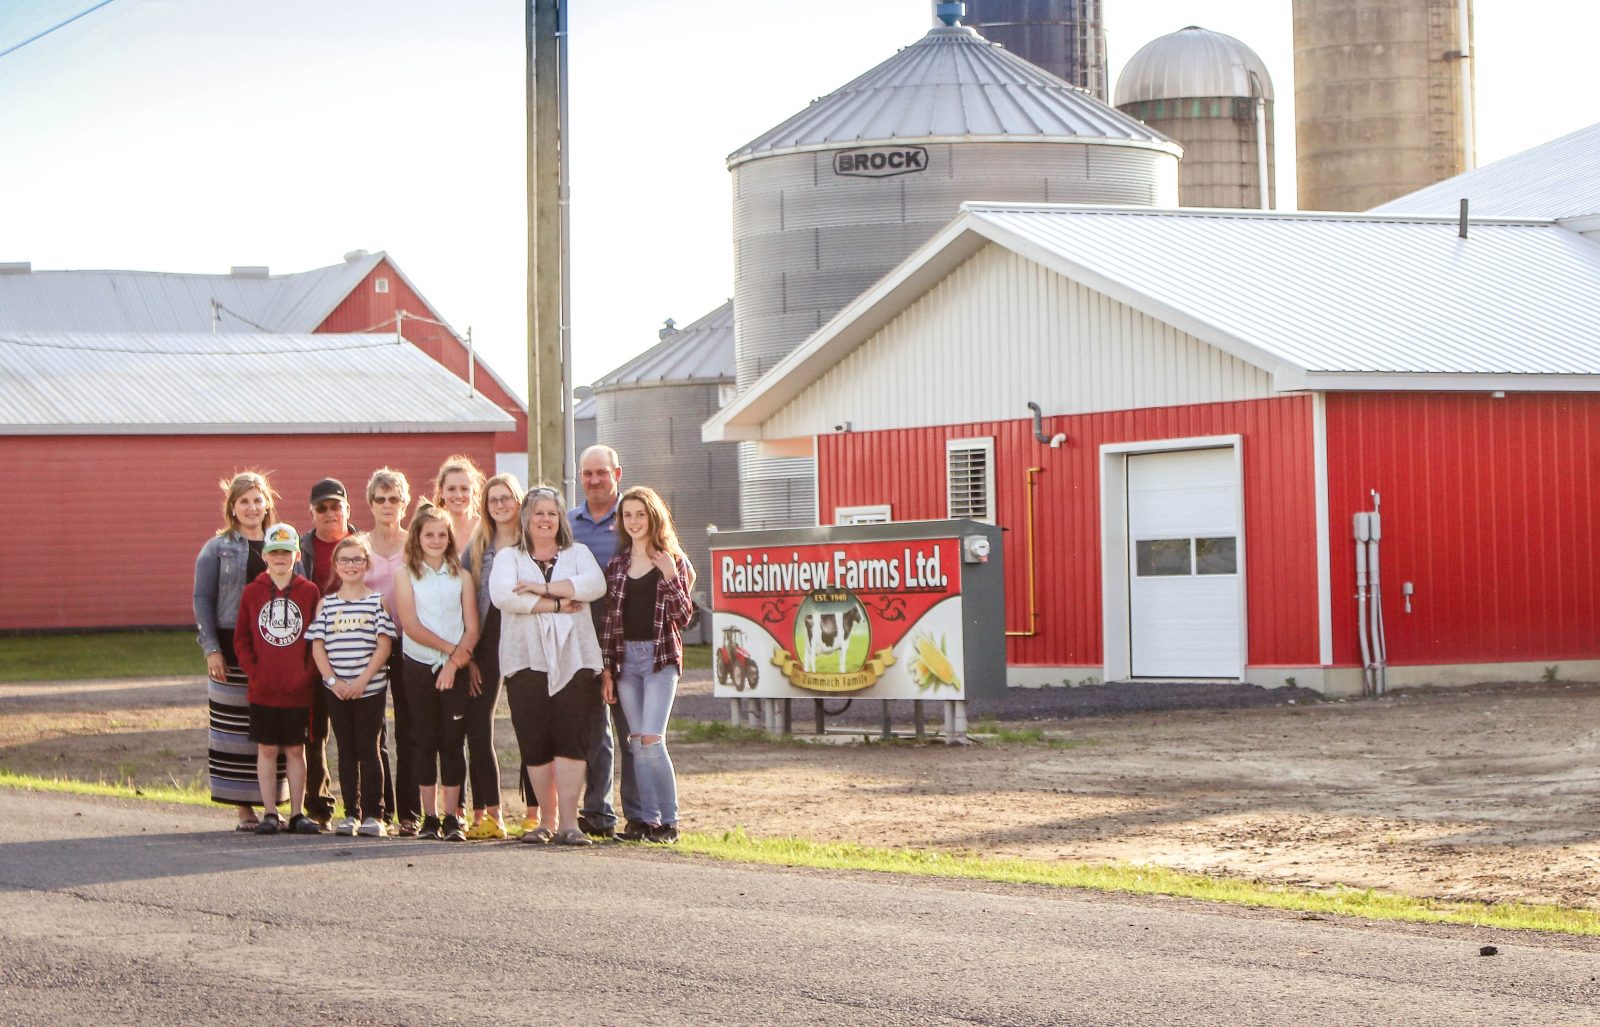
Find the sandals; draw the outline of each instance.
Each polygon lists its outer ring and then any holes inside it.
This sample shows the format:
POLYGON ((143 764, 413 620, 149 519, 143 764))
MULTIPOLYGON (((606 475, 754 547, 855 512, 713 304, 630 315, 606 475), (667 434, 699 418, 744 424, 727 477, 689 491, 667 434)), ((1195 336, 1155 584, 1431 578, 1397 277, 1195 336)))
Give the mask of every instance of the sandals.
POLYGON ((254 833, 260 824, 260 819, 251 818, 253 819, 237 821, 234 831, 238 833, 254 833))
POLYGON ((269 813, 261 818, 259 822, 253 829, 253 833, 259 835, 270 835, 278 833, 282 829, 282 819, 275 813, 269 813))
POLYGON ((309 816, 303 813, 296 813, 289 819, 287 830, 291 833, 309 835, 319 834, 323 832, 322 825, 309 816))
POLYGON ((542 827, 536 827, 533 829, 525 832, 520 839, 521 843, 534 844, 549 844, 554 836, 549 829, 542 827))
POLYGON ((594 844, 592 839, 579 828, 567 828, 556 833, 553 840, 555 844, 573 846, 589 846, 594 844))

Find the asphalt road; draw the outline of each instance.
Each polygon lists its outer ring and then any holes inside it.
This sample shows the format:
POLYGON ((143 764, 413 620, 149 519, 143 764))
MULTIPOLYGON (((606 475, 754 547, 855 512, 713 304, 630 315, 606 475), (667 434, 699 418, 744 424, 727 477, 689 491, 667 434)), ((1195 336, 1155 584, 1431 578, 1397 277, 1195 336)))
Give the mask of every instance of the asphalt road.
POLYGON ((1600 947, 1586 940, 1325 920, 1176 901, 725 864, 632 845, 576 850, 500 844, 235 835, 221 811, 0 791, 0 1023, 504 1023, 821 1024, 1600 1024, 1600 947), (1479 956, 1482 944, 1496 944, 1500 955, 1479 956))

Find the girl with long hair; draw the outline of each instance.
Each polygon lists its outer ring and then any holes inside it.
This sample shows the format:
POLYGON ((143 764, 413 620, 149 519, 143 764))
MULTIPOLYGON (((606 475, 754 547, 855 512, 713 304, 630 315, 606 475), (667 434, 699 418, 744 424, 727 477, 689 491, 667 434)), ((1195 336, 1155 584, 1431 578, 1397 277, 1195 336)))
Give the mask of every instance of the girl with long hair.
POLYGON ((475 589, 471 577, 462 567, 446 512, 424 501, 413 516, 405 547, 405 572, 396 577, 395 601, 403 633, 403 683, 410 708, 411 740, 423 816, 419 838, 465 841, 465 828, 456 813, 466 773, 464 742, 469 679, 476 671, 470 660, 478 632, 475 589))
POLYGON ((520 535, 519 516, 523 493, 515 476, 502 473, 489 478, 482 489, 477 524, 467 548, 465 564, 475 581, 480 631, 473 658, 478 671, 467 707, 467 735, 469 775, 474 822, 467 832, 467 839, 504 839, 507 835, 501 813, 501 787, 494 733, 494 718, 501 690, 500 651, 501 612, 489 599, 489 573, 499 552, 516 547, 520 535))
POLYGON ((457 454, 447 458, 440 467, 435 479, 432 503, 448 513, 452 531, 458 552, 464 553, 479 522, 479 515, 476 504, 484 484, 484 475, 472 459, 465 455, 457 454))
POLYGON ((677 538, 670 513, 658 494, 648 487, 634 486, 621 495, 618 520, 627 542, 608 565, 606 606, 603 633, 604 667, 601 690, 606 703, 621 703, 629 730, 626 742, 633 756, 630 765, 644 822, 630 825, 619 837, 633 841, 672 842, 679 838, 676 779, 666 743, 666 730, 683 661, 681 631, 691 620, 695 609, 689 594, 693 572, 677 538))

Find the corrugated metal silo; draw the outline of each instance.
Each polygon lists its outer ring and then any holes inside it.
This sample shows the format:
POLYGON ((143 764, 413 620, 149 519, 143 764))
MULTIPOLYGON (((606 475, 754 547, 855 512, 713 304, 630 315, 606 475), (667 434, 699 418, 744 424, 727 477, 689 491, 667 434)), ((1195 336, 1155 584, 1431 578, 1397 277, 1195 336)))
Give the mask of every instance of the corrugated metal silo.
POLYGON ((1471 0, 1293 0, 1297 176, 1299 207, 1318 210, 1365 210, 1472 168, 1474 163, 1471 0))
POLYGON ((1180 142, 1184 151, 1178 170, 1178 199, 1182 206, 1269 209, 1275 206, 1275 176, 1272 81, 1263 61, 1237 38, 1191 25, 1147 43, 1129 61, 1119 77, 1115 93, 1116 107, 1180 142))
POLYGON ((708 524, 727 530, 739 527, 737 448, 730 444, 702 442, 699 428, 732 394, 734 379, 733 302, 729 301, 681 330, 665 330, 659 343, 593 383, 597 440, 617 450, 623 469, 623 486, 646 485, 659 492, 672 511, 684 548, 700 575, 697 593, 709 588, 708 524))
POLYGON ((589 386, 578 386, 574 391, 574 454, 579 455, 598 441, 596 418, 597 403, 589 386))
POLYGON ((966 0, 966 15, 960 20, 985 38, 1003 46, 1015 54, 1104 101, 1108 98, 1106 42, 1101 0, 966 0))
MULTIPOLYGON (((1182 149, 1166 137, 962 26, 940 26, 883 63, 732 153, 737 380, 743 390, 954 217, 968 200, 1174 205, 1177 201, 1177 159, 1182 149)), ((765 456, 746 443, 740 453, 741 523, 746 530, 812 524, 816 505, 811 459, 765 456)))

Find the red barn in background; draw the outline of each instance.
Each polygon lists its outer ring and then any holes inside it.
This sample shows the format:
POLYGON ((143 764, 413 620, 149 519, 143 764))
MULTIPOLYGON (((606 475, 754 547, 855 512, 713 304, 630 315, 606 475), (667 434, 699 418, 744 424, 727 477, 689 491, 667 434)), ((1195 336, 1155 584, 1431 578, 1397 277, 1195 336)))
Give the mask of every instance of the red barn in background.
POLYGON ((1027 685, 1135 678, 1228 679, 1356 693, 1386 640, 1389 684, 1536 679, 1554 664, 1564 678, 1600 674, 1600 557, 1595 557, 1600 471, 1600 238, 1557 220, 1474 220, 1463 239, 1456 218, 969 204, 962 215, 706 424, 707 440, 754 441, 775 455, 815 454, 819 523, 969 516, 1004 526, 1009 683, 1027 685), (1379 510, 1382 536, 1359 555, 1379 558, 1378 590, 1364 593, 1382 619, 1362 618, 1355 516, 1379 510))
POLYGON ((431 491, 431 477, 446 456, 464 452, 487 470, 525 466, 526 408, 481 359, 470 373, 467 348, 386 255, 357 252, 338 265, 293 275, 269 276, 265 268, 236 268, 228 275, 182 275, 121 271, 35 272, 26 264, 0 264, 0 521, 27 528, 30 542, 0 553, 0 630, 172 626, 190 623, 193 562, 200 545, 222 525, 220 480, 243 468, 266 471, 281 496, 280 517, 306 529, 310 485, 323 476, 339 477, 350 491, 354 522, 368 524, 363 487, 372 470, 387 464, 408 474, 416 497, 431 491))

